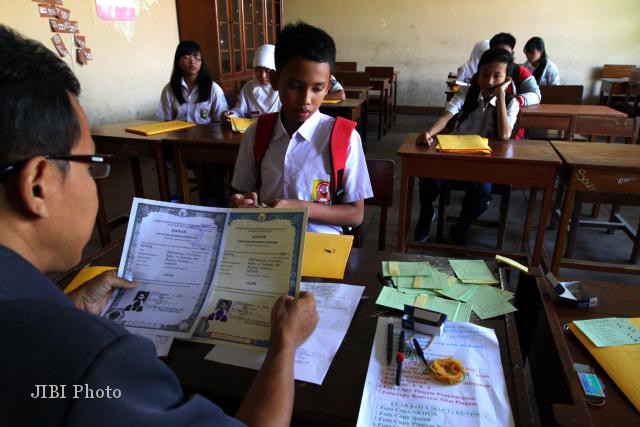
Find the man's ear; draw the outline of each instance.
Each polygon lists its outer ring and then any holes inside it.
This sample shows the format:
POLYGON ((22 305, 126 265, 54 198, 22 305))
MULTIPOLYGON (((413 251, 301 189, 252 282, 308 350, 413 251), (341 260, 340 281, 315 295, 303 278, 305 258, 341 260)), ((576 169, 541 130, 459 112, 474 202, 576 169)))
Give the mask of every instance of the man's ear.
POLYGON ((271 70, 269 73, 269 77, 270 83, 272 87, 275 91, 279 91, 279 74, 277 71, 271 70))
POLYGON ((51 163, 41 156, 37 156, 29 160, 21 167, 16 176, 16 185, 17 195, 20 204, 26 213, 33 216, 41 218, 46 218, 50 216, 49 204, 52 195, 60 191, 59 184, 61 177, 61 172, 51 163))

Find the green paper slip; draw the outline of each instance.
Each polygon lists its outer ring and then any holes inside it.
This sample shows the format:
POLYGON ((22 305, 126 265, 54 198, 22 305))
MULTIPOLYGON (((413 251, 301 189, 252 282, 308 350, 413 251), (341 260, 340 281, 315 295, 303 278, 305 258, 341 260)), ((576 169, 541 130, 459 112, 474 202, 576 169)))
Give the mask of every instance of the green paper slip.
POLYGON ((416 296, 411 294, 404 294, 399 292, 395 289, 385 286, 384 286, 381 291, 376 301, 376 304, 379 305, 392 308, 399 310, 404 311, 404 304, 413 305, 415 300, 416 296))
POLYGON ((440 294, 452 299, 461 301, 466 302, 470 299, 477 289, 477 286, 473 285, 467 285, 456 283, 454 283, 447 289, 440 290, 436 291, 440 294))
POLYGON ((506 300, 510 300, 514 297, 514 293, 510 291, 505 290, 498 288, 494 288, 497 292, 501 294, 506 300))
POLYGON ((400 288, 397 290, 401 293, 409 295, 418 295, 423 294, 432 295, 436 295, 435 291, 430 289, 414 288, 400 288))
POLYGON ((417 288, 422 289, 426 288, 429 289, 446 289, 449 287, 448 276, 440 271, 433 269, 431 276, 415 276, 413 280, 413 288, 417 288))
POLYGON ((457 322, 469 322, 472 309, 472 305, 467 303, 460 303, 457 311, 455 316, 453 320, 457 322))
POLYGON ((382 261, 382 271, 384 276, 430 276, 432 271, 429 262, 409 262, 387 261, 382 261))
POLYGON ((415 306, 421 308, 446 314, 448 319, 453 320, 455 317, 458 310, 460 304, 459 302, 441 298, 436 296, 430 295, 417 295, 415 302, 415 306))
POLYGON ((413 286, 414 277, 410 276, 392 276, 392 279, 397 288, 412 288, 413 286))
POLYGON ((640 329, 632 323, 626 318, 614 318, 605 318, 575 321, 573 322, 591 341, 596 347, 620 346, 636 344, 640 344, 640 329))
POLYGON ((476 286, 477 289, 472 296, 469 302, 472 306, 474 312, 482 319, 486 319, 498 316, 518 310, 514 306, 507 301, 496 289, 490 286, 476 286))
POLYGON ((483 284, 499 284, 499 281, 494 276, 487 265, 483 260, 456 260, 450 259, 449 262, 459 280, 464 283, 483 284))

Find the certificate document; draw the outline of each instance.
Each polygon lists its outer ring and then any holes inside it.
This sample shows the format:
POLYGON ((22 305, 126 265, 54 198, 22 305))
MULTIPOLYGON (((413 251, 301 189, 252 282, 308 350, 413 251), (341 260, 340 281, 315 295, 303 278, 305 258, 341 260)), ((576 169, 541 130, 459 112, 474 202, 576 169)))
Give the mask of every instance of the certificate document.
POLYGON ((198 316, 207 299, 219 261, 228 210, 155 201, 135 198, 132 207, 123 251, 118 272, 119 276, 136 282, 138 286, 133 290, 119 291, 107 306, 104 316, 135 332, 184 338, 189 338, 197 325, 198 316))
POLYGON ((306 210, 262 209, 234 209, 229 215, 226 231, 226 242, 221 259, 211 299, 200 320, 199 325, 193 335, 193 339, 200 342, 221 343, 265 347, 269 346, 271 309, 278 297, 284 294, 298 296, 301 272, 301 259, 306 227, 306 210))

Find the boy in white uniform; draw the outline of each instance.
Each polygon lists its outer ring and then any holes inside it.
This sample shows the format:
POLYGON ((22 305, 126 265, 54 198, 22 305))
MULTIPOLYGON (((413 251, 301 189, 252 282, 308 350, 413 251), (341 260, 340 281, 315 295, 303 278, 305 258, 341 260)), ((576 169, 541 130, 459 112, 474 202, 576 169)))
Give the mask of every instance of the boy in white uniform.
POLYGON ((282 107, 275 123, 269 144, 260 163, 260 173, 256 169, 255 153, 256 125, 252 125, 247 131, 241 144, 231 185, 238 192, 230 197, 231 207, 252 207, 263 203, 272 207, 306 207, 309 211, 308 231, 340 234, 343 226, 352 227, 360 225, 364 214, 364 199, 373 196, 367 168, 359 134, 354 130, 350 136, 343 181, 344 193, 340 200, 330 200, 329 189, 332 170, 330 151, 330 136, 335 119, 318 111, 321 104, 329 89, 331 70, 335 62, 335 45, 331 37, 321 30, 301 22, 285 26, 278 39, 275 52, 276 72, 271 74, 271 83, 274 89, 278 89, 282 107))
POLYGON ((228 121, 229 115, 233 115, 243 118, 254 118, 261 114, 276 112, 280 110, 281 105, 277 91, 273 89, 270 83, 269 78, 270 73, 275 71, 275 62, 274 58, 275 46, 270 44, 265 44, 258 48, 253 58, 254 76, 252 80, 245 83, 241 90, 235 107, 221 116, 222 121, 228 121))

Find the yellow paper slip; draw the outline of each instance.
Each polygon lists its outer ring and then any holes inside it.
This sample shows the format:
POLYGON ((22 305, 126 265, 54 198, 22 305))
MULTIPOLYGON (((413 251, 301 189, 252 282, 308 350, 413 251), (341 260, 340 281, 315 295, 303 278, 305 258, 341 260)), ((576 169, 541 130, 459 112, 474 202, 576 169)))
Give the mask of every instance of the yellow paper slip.
POLYGON ((321 102, 324 104, 336 104, 342 102, 342 100, 336 99, 326 99, 321 102))
POLYGON ((307 232, 305 237, 304 246, 304 251, 302 263, 302 276, 324 278, 339 279, 343 279, 346 266, 353 242, 353 236, 307 232))
POLYGON ((248 128, 248 127, 256 121, 256 119, 246 118, 241 118, 233 116, 230 116, 230 120, 232 128, 234 132, 244 133, 248 128))
POLYGON ((81 269, 65 289, 63 293, 67 294, 71 293, 87 281, 92 279, 102 273, 109 270, 115 270, 117 267, 93 266, 89 266, 81 269))
POLYGON ((438 145, 438 150, 448 152, 473 153, 484 153, 488 154, 491 153, 491 149, 488 144, 488 139, 481 137, 478 135, 437 135, 438 145))
MULTIPOLYGON (((585 334, 583 334, 575 324, 569 323, 569 328, 623 392, 639 412, 640 410, 640 344, 608 347, 596 347, 585 334)), ((632 318, 628 320, 640 328, 640 318, 632 318)))
POLYGON ((125 131, 142 135, 149 136, 175 131, 195 126, 197 124, 183 121, 175 120, 173 121, 157 122, 126 128, 125 131))

